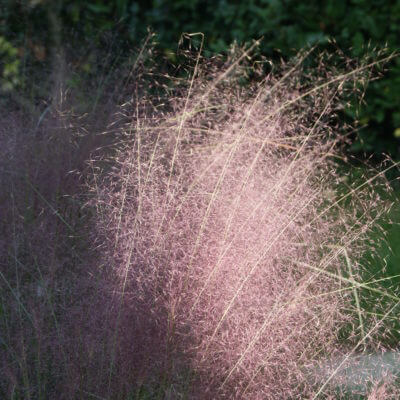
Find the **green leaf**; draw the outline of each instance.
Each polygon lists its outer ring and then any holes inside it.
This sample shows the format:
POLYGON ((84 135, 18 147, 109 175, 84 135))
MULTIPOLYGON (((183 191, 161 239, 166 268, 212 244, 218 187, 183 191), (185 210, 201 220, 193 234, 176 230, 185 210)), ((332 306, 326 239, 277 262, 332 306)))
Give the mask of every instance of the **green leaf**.
POLYGON ((107 13, 111 11, 111 5, 99 4, 90 3, 86 5, 88 9, 95 13, 107 13))
POLYGON ((361 55, 363 52, 364 42, 364 38, 362 33, 361 32, 357 32, 354 36, 352 41, 353 45, 353 50, 355 55, 361 55))

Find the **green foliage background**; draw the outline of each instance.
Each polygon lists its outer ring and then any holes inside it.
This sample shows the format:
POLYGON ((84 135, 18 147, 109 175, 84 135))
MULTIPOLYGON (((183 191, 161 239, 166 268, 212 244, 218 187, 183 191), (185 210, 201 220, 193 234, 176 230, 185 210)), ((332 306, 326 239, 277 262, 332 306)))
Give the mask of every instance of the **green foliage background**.
MULTIPOLYGON (((400 48, 400 0, 336 0, 300 2, 296 0, 250 0, 246 1, 208 0, 113 0, 69 0, 0 0, 0 45, 1 89, 11 91, 24 84, 22 68, 46 62, 50 47, 62 43, 71 43, 78 50, 83 51, 90 46, 101 47, 104 36, 112 32, 113 37, 112 48, 116 53, 120 47, 131 48, 138 45, 145 36, 149 26, 156 33, 160 48, 172 59, 182 32, 204 32, 206 55, 226 51, 232 42, 244 43, 262 37, 261 52, 271 60, 286 59, 303 47, 316 44, 326 47, 329 39, 334 39, 339 47, 351 57, 360 57, 374 47, 381 48, 387 46, 390 51, 397 52, 400 48), (54 35, 55 24, 59 24, 60 38, 54 35)), ((357 152, 378 153, 385 152, 400 158, 400 60, 398 56, 387 68, 384 78, 370 83, 365 99, 365 104, 355 105, 346 112, 348 118, 358 120, 367 127, 360 131, 358 140, 350 150, 357 152)), ((87 72, 92 69, 93 60, 88 59, 83 69, 87 72)))

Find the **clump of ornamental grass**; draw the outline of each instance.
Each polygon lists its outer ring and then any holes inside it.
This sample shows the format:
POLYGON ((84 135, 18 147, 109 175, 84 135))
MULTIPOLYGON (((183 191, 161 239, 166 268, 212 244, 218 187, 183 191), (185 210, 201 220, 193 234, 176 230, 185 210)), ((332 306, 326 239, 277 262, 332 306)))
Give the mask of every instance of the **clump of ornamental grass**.
POLYGON ((0 115, 0 248, 0 354, 0 397, 12 399, 36 399, 52 397, 66 398, 67 391, 61 388, 60 382, 71 381, 71 366, 70 361, 78 350, 80 339, 71 328, 82 318, 82 297, 94 285, 82 275, 83 258, 90 254, 89 246, 84 234, 89 218, 80 211, 83 203, 80 193, 81 181, 76 171, 84 169, 90 146, 90 138, 83 134, 87 125, 93 126, 86 118, 79 118, 56 104, 41 107, 41 112, 37 116, 25 112, 11 102, 7 104, 7 112, 0 115))
POLYGON ((118 132, 120 140, 109 159, 98 161, 92 187, 98 212, 97 236, 104 258, 102 273, 106 275, 109 300, 104 316, 112 330, 107 369, 109 397, 116 382, 136 382, 141 389, 161 398, 241 398, 256 399, 311 398, 334 393, 333 377, 337 371, 325 375, 315 372, 329 359, 382 348, 381 336, 376 334, 396 305, 397 296, 392 297, 383 314, 367 315, 360 302, 364 290, 380 291, 372 281, 362 282, 360 261, 366 250, 368 232, 387 211, 391 204, 379 194, 391 190, 383 172, 375 173, 355 184, 337 173, 337 161, 345 162, 342 145, 350 140, 352 131, 338 117, 348 101, 371 77, 372 70, 384 60, 344 61, 331 67, 324 54, 308 63, 309 52, 301 53, 288 64, 268 69, 265 63, 254 62, 253 47, 245 51, 233 50, 228 58, 204 61, 198 53, 188 70, 188 78, 171 80, 164 77, 145 94, 141 91, 121 107, 118 132))
POLYGON ((379 398, 398 398, 396 379, 398 353, 394 351, 398 341, 396 309, 400 296, 389 279, 368 271, 367 258, 374 254, 379 227, 391 204, 385 172, 396 165, 388 161, 381 171, 363 169, 365 175, 354 178, 342 148, 352 138, 353 130, 342 123, 340 116, 350 96, 359 93, 388 57, 377 54, 360 62, 340 60, 333 64, 328 55, 315 56, 306 51, 280 67, 255 56, 256 43, 246 51, 234 47, 227 56, 203 60, 200 51, 187 53, 176 74, 160 74, 152 61, 155 55, 150 44, 151 34, 137 57, 128 62, 129 74, 109 73, 82 116, 73 111, 83 106, 64 91, 35 115, 29 115, 15 106, 0 116, 0 194, 0 350, 0 398, 63 398, 143 399, 216 398, 260 399, 344 397, 350 393, 379 398), (82 191, 81 182, 89 176, 91 194, 82 191), (114 113, 115 107, 124 97, 127 101, 114 113), (104 135, 95 134, 106 124, 104 135))
MULTIPOLYGON (((104 326, 88 327, 86 315, 92 306, 100 309, 99 300, 95 295, 97 280, 89 279, 90 270, 88 260, 93 260, 95 254, 90 250, 87 233, 90 229, 90 215, 81 209, 87 198, 82 191, 82 179, 90 153, 96 148, 107 143, 109 139, 96 133, 106 125, 115 111, 116 93, 121 96, 125 89, 119 78, 121 71, 126 72, 127 65, 118 66, 118 74, 110 68, 107 73, 97 68, 98 90, 93 94, 94 79, 82 81, 80 90, 72 89, 66 77, 54 83, 51 77, 41 87, 54 86, 52 94, 43 89, 42 98, 29 99, 26 92, 1 93, 0 104, 0 323, 0 399, 76 398, 80 384, 86 388, 92 384, 89 371, 93 361, 93 354, 102 353, 102 347, 93 338, 93 330, 99 331, 96 340, 103 335, 104 326), (79 101, 88 85, 92 91, 90 101, 79 101), (75 110, 82 109, 89 112, 83 115, 75 110), (92 332, 86 337, 82 332, 92 332), (118 75, 118 83, 113 80, 118 75)), ((32 81, 36 75, 31 73, 26 78, 32 81)), ((78 72, 68 70, 68 77, 78 72)), ((127 63, 129 68, 134 68, 134 62, 127 63)))

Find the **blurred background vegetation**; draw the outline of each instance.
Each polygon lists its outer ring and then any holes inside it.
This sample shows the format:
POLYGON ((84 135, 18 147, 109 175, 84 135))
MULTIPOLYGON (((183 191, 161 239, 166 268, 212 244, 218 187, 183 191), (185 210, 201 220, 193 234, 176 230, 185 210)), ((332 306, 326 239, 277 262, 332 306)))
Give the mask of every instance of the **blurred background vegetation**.
MULTIPOLYGON (((76 77, 68 83, 78 86, 85 77, 98 74, 98 64, 109 67, 128 51, 139 46, 145 37, 149 28, 157 34, 156 39, 159 47, 171 62, 175 61, 177 48, 182 32, 204 32, 206 56, 226 51, 232 42, 242 44, 253 39, 263 38, 260 51, 271 61, 286 59, 305 46, 317 44, 322 48, 327 47, 330 39, 335 40, 339 49, 351 57, 360 57, 376 48, 381 49, 387 47, 389 51, 396 52, 400 47, 400 0, 336 0, 300 2, 296 0, 255 0, 241 1, 213 0, 138 0, 89 0, 0 0, 0 66, 1 90, 11 95, 13 91, 24 89, 37 99, 41 95, 46 97, 45 72, 57 58, 56 53, 63 47, 69 46, 68 62, 75 66, 76 77), (107 48, 107 60, 103 54, 107 48)), ((354 104, 344 112, 350 121, 359 121, 358 139, 349 150, 358 155, 387 153, 398 160, 400 156, 400 58, 397 57, 389 64, 383 78, 370 83, 362 104, 354 104)), ((63 66, 57 65, 59 71, 63 66)))

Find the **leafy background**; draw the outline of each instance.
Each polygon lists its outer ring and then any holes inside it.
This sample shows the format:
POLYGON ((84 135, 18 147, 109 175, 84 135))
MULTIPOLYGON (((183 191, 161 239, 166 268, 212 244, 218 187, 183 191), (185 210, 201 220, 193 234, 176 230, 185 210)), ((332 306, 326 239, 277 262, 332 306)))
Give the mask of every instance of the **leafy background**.
MULTIPOLYGON (((148 1, 116 0, 69 1, 23 0, 3 0, 0 9, 0 41, 1 87, 3 91, 11 91, 19 86, 27 85, 24 79, 26 69, 48 62, 52 47, 65 43, 72 44, 77 53, 70 56, 76 59, 83 49, 87 57, 80 65, 83 73, 96 73, 95 49, 104 46, 104 37, 113 37, 107 44, 115 55, 122 49, 129 49, 140 44, 150 26, 157 35, 158 44, 172 62, 182 32, 204 32, 206 56, 226 51, 231 43, 236 41, 240 44, 262 37, 261 52, 271 60, 286 59, 305 46, 317 44, 321 47, 328 47, 328 40, 335 39, 337 46, 351 57, 361 57, 372 49, 388 47, 389 51, 396 52, 400 47, 400 1, 372 0, 338 0, 299 2, 295 0, 276 1, 272 0, 250 0, 246 2, 221 0, 213 1, 156 0, 148 1)), ((358 134, 358 139, 351 147, 351 151, 360 154, 378 154, 385 152, 396 158, 400 157, 400 58, 396 57, 388 66, 383 78, 370 83, 363 104, 354 104, 346 110, 345 118, 359 121, 361 128, 358 134)))

